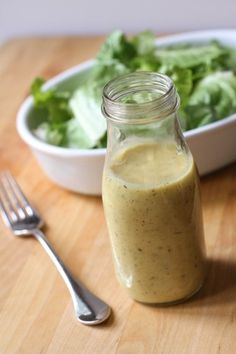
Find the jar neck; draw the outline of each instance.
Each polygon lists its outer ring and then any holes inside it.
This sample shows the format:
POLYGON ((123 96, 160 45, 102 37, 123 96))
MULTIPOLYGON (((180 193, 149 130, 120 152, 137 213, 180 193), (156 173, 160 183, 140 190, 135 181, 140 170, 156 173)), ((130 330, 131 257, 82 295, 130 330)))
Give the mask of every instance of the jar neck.
POLYGON ((112 80, 104 87, 102 109, 104 115, 108 120, 117 123, 137 125, 151 123, 169 116, 174 113, 175 113, 179 106, 179 98, 174 85, 170 78, 165 75, 149 72, 136 72, 130 74, 124 75, 112 80))

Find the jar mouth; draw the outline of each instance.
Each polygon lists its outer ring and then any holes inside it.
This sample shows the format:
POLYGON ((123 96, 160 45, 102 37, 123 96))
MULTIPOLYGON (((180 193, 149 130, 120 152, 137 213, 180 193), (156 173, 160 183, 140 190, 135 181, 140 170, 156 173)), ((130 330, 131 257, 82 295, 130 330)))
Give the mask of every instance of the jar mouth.
POLYGON ((107 119, 117 123, 134 124, 146 124, 146 123, 161 119, 174 113, 179 108, 179 97, 172 81, 168 76, 154 72, 141 72, 141 71, 120 76, 112 80, 105 85, 103 92, 102 112, 107 119))

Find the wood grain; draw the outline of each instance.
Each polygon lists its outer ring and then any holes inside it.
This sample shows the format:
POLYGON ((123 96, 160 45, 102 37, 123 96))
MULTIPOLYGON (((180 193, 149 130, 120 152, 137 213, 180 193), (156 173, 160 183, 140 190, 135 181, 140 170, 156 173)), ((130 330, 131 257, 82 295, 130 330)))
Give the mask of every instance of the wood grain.
POLYGON ((30 238, 26 240, 14 238, 1 222, 0 227, 0 353, 9 354, 68 353, 137 354, 141 353, 188 354, 236 353, 236 311, 236 165, 232 165, 202 179, 201 183, 209 267, 208 277, 202 290, 188 302, 177 306, 163 307, 146 306, 132 301, 118 283, 114 274, 109 242, 100 198, 83 196, 65 191, 54 185, 43 174, 29 150, 16 134, 15 119, 18 108, 28 93, 31 81, 36 76, 52 77, 59 72, 95 55, 104 38, 101 37, 73 38, 38 38, 16 39, 6 43, 0 49, 0 170, 9 169, 16 176, 26 193, 38 208, 47 223, 46 234, 68 266, 88 287, 112 306, 114 315, 104 324, 93 328, 81 325, 76 321, 70 297, 64 284, 48 257, 37 242, 30 238))

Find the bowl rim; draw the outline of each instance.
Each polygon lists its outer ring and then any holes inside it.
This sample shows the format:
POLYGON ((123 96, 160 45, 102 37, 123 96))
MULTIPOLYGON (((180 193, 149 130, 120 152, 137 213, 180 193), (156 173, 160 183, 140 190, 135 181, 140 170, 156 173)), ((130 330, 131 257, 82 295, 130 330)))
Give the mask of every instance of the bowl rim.
MULTIPOLYGON (((89 149, 67 148, 49 144, 37 138, 28 127, 27 122, 28 114, 33 105, 33 99, 31 95, 26 98, 18 110, 16 120, 16 127, 19 134, 23 141, 34 149, 48 154, 60 156, 93 156, 104 156, 107 148, 89 149)), ((193 31, 164 36, 156 39, 156 45, 167 45, 173 43, 188 41, 195 41, 210 40, 214 38, 223 36, 236 38, 236 29, 218 29, 214 30, 193 31)), ((46 90, 81 72, 90 69, 93 65, 96 59, 90 59, 68 69, 60 73, 47 81, 43 87, 46 90)), ((235 113, 221 120, 184 132, 185 138, 197 137, 199 135, 208 134, 225 126, 229 126, 236 123, 236 113, 235 113)), ((236 39, 235 41, 235 47, 236 45, 236 39)))

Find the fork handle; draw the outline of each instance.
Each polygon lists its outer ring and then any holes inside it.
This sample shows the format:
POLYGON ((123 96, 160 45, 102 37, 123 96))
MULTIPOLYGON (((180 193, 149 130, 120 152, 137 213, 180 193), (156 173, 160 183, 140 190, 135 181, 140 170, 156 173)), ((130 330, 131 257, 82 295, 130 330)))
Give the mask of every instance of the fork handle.
POLYGON ((32 233, 39 242, 50 257, 59 272, 64 280, 68 288, 72 298, 77 318, 81 323, 89 325, 93 325, 98 324, 104 321, 109 317, 111 310, 109 306, 89 291, 80 281, 76 280, 65 266, 41 230, 35 229, 32 233))

